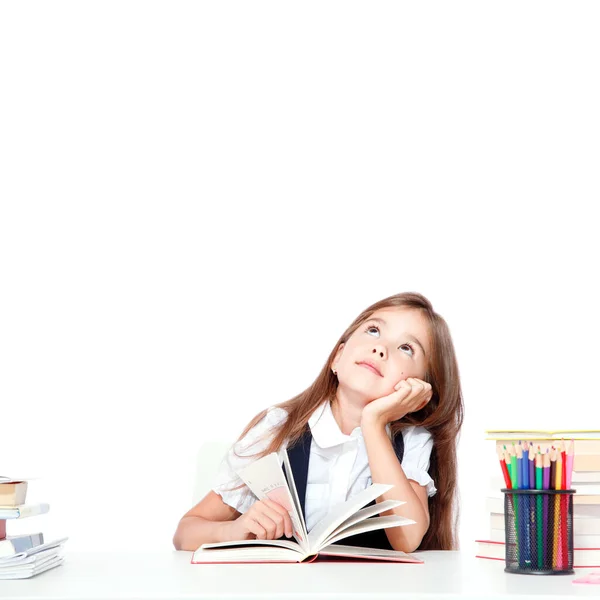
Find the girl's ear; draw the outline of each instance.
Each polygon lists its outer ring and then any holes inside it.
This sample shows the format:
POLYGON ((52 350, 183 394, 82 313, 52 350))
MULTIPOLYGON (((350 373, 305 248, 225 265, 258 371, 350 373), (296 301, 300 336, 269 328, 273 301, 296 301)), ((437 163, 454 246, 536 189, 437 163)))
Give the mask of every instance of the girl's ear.
POLYGON ((338 363, 337 362, 342 353, 344 345, 346 344, 342 343, 341 343, 336 353, 332 362, 332 364, 338 363))

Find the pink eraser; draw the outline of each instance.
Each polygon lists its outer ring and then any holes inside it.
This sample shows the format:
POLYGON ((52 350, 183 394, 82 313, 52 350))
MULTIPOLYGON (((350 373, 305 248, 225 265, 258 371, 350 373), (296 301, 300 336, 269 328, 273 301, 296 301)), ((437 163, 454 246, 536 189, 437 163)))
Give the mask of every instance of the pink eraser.
POLYGON ((594 572, 588 574, 583 577, 576 579, 571 582, 574 584, 600 584, 600 572, 594 572))

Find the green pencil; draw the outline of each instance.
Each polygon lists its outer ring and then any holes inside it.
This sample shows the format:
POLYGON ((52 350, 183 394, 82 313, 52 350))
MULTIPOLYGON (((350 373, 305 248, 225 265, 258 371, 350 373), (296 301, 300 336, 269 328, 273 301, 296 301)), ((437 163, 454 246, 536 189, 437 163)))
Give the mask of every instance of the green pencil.
MULTIPOLYGON (((517 554, 517 559, 520 565, 520 554, 518 518, 518 495, 512 495, 511 498, 514 516, 515 537, 517 554)), ((517 468, 517 459, 515 446, 513 442, 512 447, 512 451, 510 452, 511 464, 511 468, 510 472, 512 489, 518 489, 517 468)))
MULTIPOLYGON (((543 518, 542 495, 538 493, 536 500, 537 508, 536 512, 537 538, 537 568, 541 570, 545 568, 543 564, 543 518)), ((535 457, 536 473, 536 479, 535 486, 537 490, 543 490, 543 478, 542 455, 538 445, 538 452, 535 457)))

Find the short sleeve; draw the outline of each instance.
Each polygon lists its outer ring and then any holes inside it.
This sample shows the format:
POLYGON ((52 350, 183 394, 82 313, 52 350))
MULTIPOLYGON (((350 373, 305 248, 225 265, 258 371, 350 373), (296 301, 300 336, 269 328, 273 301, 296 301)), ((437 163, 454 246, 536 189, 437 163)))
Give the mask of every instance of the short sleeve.
POLYGON ((415 481, 421 485, 426 487, 428 497, 433 496, 437 490, 434 482, 428 472, 430 464, 430 458, 433 447, 433 436, 428 430, 422 427, 412 426, 403 430, 404 451, 402 463, 402 467, 407 478, 415 481))
POLYGON ((212 489, 222 497, 223 502, 234 508, 241 513, 245 513, 258 498, 248 489, 237 473, 256 460, 256 455, 266 449, 271 442, 275 433, 275 428, 286 420, 287 412, 283 408, 271 407, 263 418, 240 440, 232 445, 221 462, 218 472, 215 479, 215 484, 212 489))

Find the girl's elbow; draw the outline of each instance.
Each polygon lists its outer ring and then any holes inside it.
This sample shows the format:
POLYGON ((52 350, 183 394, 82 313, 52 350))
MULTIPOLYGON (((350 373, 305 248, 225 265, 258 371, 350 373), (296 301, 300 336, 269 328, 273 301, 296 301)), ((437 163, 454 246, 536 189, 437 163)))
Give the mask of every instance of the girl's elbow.
POLYGON ((182 543, 180 530, 179 525, 173 537, 172 541, 174 548, 178 551, 183 549, 182 547, 182 543))
POLYGON ((418 549, 424 537, 427 532, 427 528, 410 532, 410 535, 407 535, 390 540, 393 549, 407 553, 412 553, 418 549))
POLYGON ((188 535, 186 535, 185 520, 183 519, 179 523, 174 535, 172 541, 174 547, 176 551, 185 550, 183 551, 189 550, 189 546, 188 535))
POLYGON ((407 553, 411 553, 415 551, 419 546, 421 542, 422 538, 417 541, 415 540, 404 540, 401 542, 394 544, 392 544, 393 550, 399 551, 407 553))

